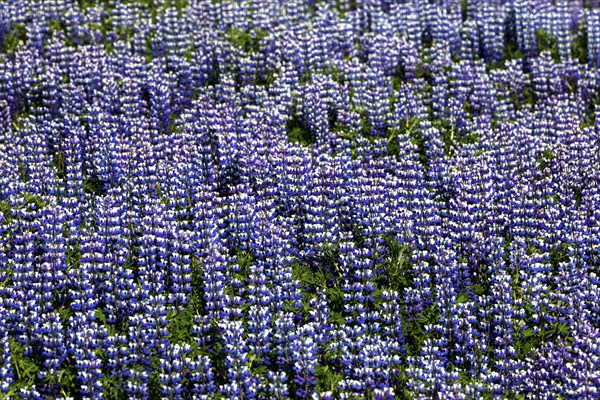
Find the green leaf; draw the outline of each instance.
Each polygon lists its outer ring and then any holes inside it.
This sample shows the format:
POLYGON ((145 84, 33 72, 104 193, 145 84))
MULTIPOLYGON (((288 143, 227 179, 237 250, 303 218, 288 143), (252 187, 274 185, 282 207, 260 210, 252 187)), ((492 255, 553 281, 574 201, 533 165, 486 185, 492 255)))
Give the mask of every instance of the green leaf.
POLYGON ((98 320, 104 325, 106 325, 107 324, 106 317, 102 309, 98 308, 95 311, 95 315, 98 320))
POLYGON ((308 127, 306 123, 303 118, 296 114, 294 114, 293 118, 288 121, 286 130, 289 142, 292 143, 297 143, 303 146, 307 146, 311 145, 316 142, 316 136, 308 127))
POLYGON ((383 289, 390 289, 399 291, 408 286, 412 280, 411 265, 412 265, 410 248, 406 245, 395 240, 394 238, 388 237, 383 239, 386 241, 388 258, 384 264, 386 279, 387 280, 382 286, 383 289))
POLYGON ((9 340, 9 344, 11 351, 11 360, 13 368, 15 372, 15 382, 11 388, 11 392, 16 393, 22 388, 33 385, 39 372, 39 366, 25 355, 25 348, 21 343, 11 338, 9 340))
POLYGON ((469 301, 470 301, 470 295, 466 293, 461 293, 463 294, 458 295, 456 301, 459 304, 465 303, 469 301))
POLYGON ((225 36, 226 40, 236 46, 241 48, 245 53, 255 53, 259 51, 259 43, 262 39, 268 35, 268 32, 259 28, 253 29, 255 30, 247 31, 233 27, 227 31, 225 36))
POLYGON ((560 61, 560 57, 556 38, 546 31, 542 29, 537 29, 535 33, 535 37, 537 46, 540 54, 545 51, 549 52, 554 62, 559 63, 560 61))
POLYGON ((28 204, 35 205, 36 209, 41 209, 47 206, 48 203, 42 200, 42 198, 38 195, 28 194, 24 194, 24 199, 27 205, 28 204))
POLYGON ((5 33, 2 44, 1 49, 1 53, 7 53, 15 51, 16 49, 26 41, 27 35, 25 24, 21 23, 13 23, 10 32, 5 33))
POLYGON ((484 294, 485 292, 485 288, 483 285, 479 284, 474 284, 470 286, 470 289, 474 294, 479 296, 484 294))
POLYGON ((9 203, 5 201, 0 201, 0 212, 4 217, 4 218, 8 220, 11 217, 12 211, 9 203))
POLYGON ((524 337, 529 338, 527 337, 531 337, 536 333, 532 330, 534 329, 527 329, 522 332, 524 337))
POLYGON ((342 373, 333 371, 329 366, 315 365, 315 372, 317 383, 317 392, 321 393, 327 391, 337 393, 338 389, 339 382, 344 378, 342 373))

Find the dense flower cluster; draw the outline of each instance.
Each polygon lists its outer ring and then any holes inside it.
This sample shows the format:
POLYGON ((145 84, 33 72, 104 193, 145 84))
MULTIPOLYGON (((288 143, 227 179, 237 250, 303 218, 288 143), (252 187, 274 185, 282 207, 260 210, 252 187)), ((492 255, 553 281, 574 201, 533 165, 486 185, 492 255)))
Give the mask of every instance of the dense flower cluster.
POLYGON ((598 1, 476 0, 309 0, 289 1, 139 0, 16 0, 0 2, 0 388, 1 398, 164 399, 310 399, 479 398, 600 399, 600 13, 598 1))

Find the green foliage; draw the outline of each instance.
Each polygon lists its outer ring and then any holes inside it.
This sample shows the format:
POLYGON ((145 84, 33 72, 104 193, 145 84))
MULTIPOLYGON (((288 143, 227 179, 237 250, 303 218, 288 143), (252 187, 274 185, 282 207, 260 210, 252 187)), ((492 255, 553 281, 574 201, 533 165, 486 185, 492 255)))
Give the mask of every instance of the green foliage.
MULTIPOLYGON (((523 359, 529 356, 533 351, 550 342, 559 343, 572 342, 571 329, 568 324, 556 322, 562 320, 561 314, 567 306, 566 302, 553 295, 554 284, 549 280, 550 293, 541 293, 537 309, 528 301, 519 284, 519 271, 515 270, 511 274, 513 278, 511 286, 515 292, 516 297, 525 300, 523 307, 525 311, 525 316, 514 323, 514 346, 518 359, 523 359), (533 315, 538 315, 534 323, 533 315)), ((568 261, 570 252, 568 243, 561 243, 546 252, 531 243, 527 248, 527 254, 549 254, 544 262, 551 270, 554 277, 558 277, 560 263, 568 261)), ((510 258, 509 252, 504 257, 510 258)))
POLYGON ((460 6, 461 10, 462 20, 466 20, 468 15, 468 1, 466 0, 460 0, 460 6))
POLYGON ((50 385, 58 388, 64 397, 73 397, 78 391, 79 384, 77 380, 77 371, 75 367, 74 359, 68 358, 63 363, 59 371, 53 374, 48 374, 44 376, 44 381, 50 385))
POLYGON ((392 88, 394 92, 398 92, 401 88, 402 84, 406 82, 406 74, 404 66, 401 63, 396 69, 394 73, 391 77, 392 88))
POLYGON ((485 286, 479 283, 477 283, 471 285, 467 287, 468 290, 475 295, 480 296, 485 294, 489 294, 489 286, 485 286))
POLYGON ((59 19, 53 19, 55 20, 50 20, 47 24, 50 32, 50 36, 53 38, 60 32, 65 32, 67 27, 65 22, 59 19))
POLYGON ((431 94, 433 89, 431 84, 433 81, 433 72, 429 66, 431 61, 428 59, 430 58, 429 54, 423 54, 424 59, 423 62, 417 66, 416 73, 417 78, 426 81, 422 91, 426 94, 431 94))
POLYGON ((192 257, 190 265, 191 273, 191 296, 198 299, 202 298, 204 292, 203 281, 204 283, 202 260, 195 257, 192 257))
POLYGON ((60 19, 55 19, 57 20, 52 20, 48 22, 48 27, 52 38, 55 38, 58 33, 63 33, 64 37, 65 45, 68 47, 76 47, 76 45, 67 33, 67 25, 65 21, 60 19))
POLYGON ((68 304, 59 305, 57 300, 56 302, 55 300, 54 304, 53 304, 59 315, 64 326, 69 326, 69 322, 70 318, 74 315, 74 311, 71 309, 70 305, 71 301, 70 300, 68 304))
POLYGON ((560 61, 560 57, 557 44, 557 41, 555 37, 550 35, 548 32, 542 29, 537 29, 535 33, 535 37, 538 51, 540 54, 545 51, 549 51, 554 62, 559 63, 560 61))
POLYGON ((263 376, 267 371, 267 367, 265 364, 263 359, 252 351, 250 351, 248 355, 248 359, 247 366, 251 372, 255 376, 263 376))
POLYGON ((410 141, 418 148, 417 152, 419 156, 419 161, 426 170, 428 167, 427 149, 425 140, 421 133, 420 127, 421 123, 420 119, 415 116, 403 119, 397 127, 390 128, 386 133, 388 154, 399 158, 399 151, 398 138, 403 135, 410 135, 410 141))
POLYGON ((12 28, 9 32, 5 33, 3 39, 1 49, 1 53, 7 53, 14 52, 20 44, 24 43, 26 39, 27 35, 26 29, 24 23, 13 23, 12 28))
POLYGON ((97 320, 100 321, 101 324, 105 326, 107 325, 107 321, 106 316, 101 308, 97 308, 94 313, 97 320))
POLYGON ((429 169, 429 164, 428 160, 427 149, 425 138, 421 135, 420 130, 411 131, 411 142, 418 148, 417 152, 419 157, 419 161, 425 170, 429 169))
POLYGON ((549 250, 549 261, 553 269, 553 272, 556 276, 558 273, 558 268, 561 263, 566 263, 569 259, 569 254, 570 252, 568 243, 560 243, 559 245, 549 250))
POLYGON ((594 95, 588 102, 584 115, 580 121, 580 126, 582 129, 589 128, 595 128, 597 122, 595 112, 598 109, 600 102, 597 95, 594 95))
POLYGON ((192 57, 195 51, 195 47, 194 44, 190 44, 192 45, 187 46, 183 54, 183 56, 186 60, 188 62, 192 62, 192 57))
MULTIPOLYGON (((534 91, 530 86, 526 86, 523 90, 523 102, 522 104, 533 106, 536 104, 537 98, 534 91)), ((517 108, 520 108, 518 102, 516 105, 517 108)))
POLYGON ((339 254, 336 246, 326 246, 323 250, 323 256, 317 266, 313 267, 300 263, 296 263, 292 264, 292 276, 298 282, 303 294, 303 311, 306 315, 310 310, 309 304, 312 299, 319 294, 324 294, 327 300, 330 312, 331 321, 340 324, 345 323, 345 318, 343 314, 344 304, 344 293, 339 283, 341 277, 341 273, 338 262, 338 258, 339 254))
POLYGON ((334 120, 330 118, 330 128, 332 132, 342 139, 346 140, 350 142, 350 150, 354 159, 358 158, 358 149, 357 140, 359 136, 359 132, 338 121, 337 122, 337 118, 334 120))
POLYGON ((10 204, 8 202, 4 201, 0 201, 0 212, 4 217, 7 220, 11 219, 12 211, 10 204))
POLYGON ((525 56, 523 52, 518 48, 518 44, 514 38, 515 36, 511 35, 510 37, 511 39, 506 42, 503 53, 503 61, 500 66, 504 64, 506 60, 523 59, 525 56))
POLYGON ((188 0, 167 0, 165 3, 166 7, 175 7, 180 15, 188 5, 188 0))
POLYGON ((566 76, 564 79, 564 84, 566 85, 568 93, 577 93, 578 89, 579 82, 577 77, 571 76, 566 76))
POLYGON ((403 321, 403 332, 406 342, 406 356, 419 356, 424 343, 427 338, 427 334, 425 332, 425 326, 434 324, 438 322, 441 315, 440 311, 434 303, 425 309, 415 318, 409 321, 403 321))
POLYGON ((540 170, 543 170, 550 167, 555 157, 551 150, 547 148, 536 156, 536 161, 538 164, 540 170))
MULTIPOLYGON (((166 0, 163 2, 157 2, 154 0, 126 0, 122 3, 136 3, 141 5, 150 13, 153 23, 156 23, 157 16, 167 8, 175 7, 180 17, 189 3, 189 0, 166 0)), ((99 6, 108 11, 114 9, 116 2, 113 0, 76 0, 80 8, 85 9, 92 7, 99 6)))
POLYGON ((436 43, 434 39, 430 28, 422 32, 422 36, 421 49, 419 50, 423 50, 432 49, 433 47, 436 43))
POLYGON ((412 274, 411 269, 412 263, 410 255, 410 248, 406 245, 396 241, 392 238, 385 238, 388 247, 387 250, 388 257, 384 265, 386 279, 386 283, 382 285, 384 289, 391 289, 400 292, 409 285, 412 280, 412 274))
POLYGON ((338 394, 338 386, 343 378, 343 374, 339 372, 334 371, 328 366, 317 365, 315 368, 315 373, 317 384, 316 390, 319 393, 327 392, 328 391, 334 394, 338 394))
POLYGON ((340 85, 343 85, 345 81, 345 77, 343 73, 338 67, 332 66, 331 67, 331 71, 330 71, 332 79, 337 83, 340 85))
POLYGON ((293 117, 287 121, 286 130, 289 142, 294 143, 298 143, 303 146, 308 146, 314 144, 316 141, 316 136, 307 126, 304 120, 303 120, 296 112, 293 117))
MULTIPOLYGON (((41 196, 28 193, 23 194, 24 205, 18 205, 17 208, 19 209, 23 208, 27 208, 39 210, 45 208, 48 204, 41 196)), ((0 201, 0 212, 4 217, 8 221, 12 220, 13 211, 10 204, 5 201, 0 201)))
POLYGON ((255 77, 255 84, 261 86, 268 88, 275 82, 277 76, 276 74, 276 70, 274 69, 269 69, 262 73, 257 73, 255 77))
POLYGON ((312 83, 312 73, 310 69, 307 69, 306 71, 299 76, 299 83, 302 87, 302 85, 307 85, 312 83))
POLYGON ((8 338, 11 354, 11 361, 14 372, 14 382, 7 397, 12 398, 18 393, 21 388, 29 387, 35 384, 41 367, 35 362, 25 355, 25 347, 19 342, 12 338, 8 338))
POLYGON ((152 45, 153 35, 154 31, 151 31, 149 36, 145 39, 145 57, 144 59, 146 64, 148 64, 152 62, 153 56, 152 45))
POLYGON ((169 198, 163 192, 161 186, 159 182, 158 182, 155 184, 154 191, 156 194, 156 195, 164 205, 168 205, 169 203, 169 198))
POLYGON ((358 132, 354 130, 349 129, 348 127, 338 122, 336 122, 332 128, 332 131, 337 134, 340 138, 350 141, 355 145, 355 142, 358 137, 358 132))
POLYGON ((43 200, 39 195, 35 195, 27 193, 24 196, 25 203, 29 205, 34 205, 36 209, 41 209, 47 206, 48 203, 43 200))
POLYGON ((237 250, 237 258, 238 270, 232 273, 233 277, 241 282, 248 282, 250 273, 250 269, 252 265, 253 265, 255 261, 254 257, 250 251, 237 250))
POLYGON ((449 120, 444 118, 440 118, 433 121, 433 126, 439 129, 445 152, 448 156, 452 156, 459 147, 464 144, 473 144, 478 142, 479 138, 476 134, 472 133, 464 134, 459 134, 456 130, 455 124, 449 120))
MULTIPOLYGON (((515 327, 515 339, 514 346, 518 359, 526 359, 535 349, 539 349, 543 344, 563 340, 567 342, 572 342, 574 338, 570 337, 571 327, 564 323, 552 323, 541 327, 528 327, 524 329, 518 326, 515 327)), ((535 312, 530 305, 526 305, 525 308, 529 314, 535 313, 535 312)))
POLYGON ((469 302, 471 299, 470 295, 467 293, 462 293, 456 297, 456 302, 459 304, 461 304, 469 302))
POLYGON ((300 283, 301 287, 309 291, 317 291, 317 289, 323 289, 323 290, 327 288, 327 276, 322 268, 317 269, 317 271, 313 271, 308 265, 298 263, 294 263, 292 266, 292 274, 294 279, 300 283))
POLYGON ((588 61, 588 36, 587 29, 582 26, 575 37, 571 42, 571 54, 574 59, 579 61, 582 64, 586 64, 588 61))
POLYGON ((53 156, 53 165, 56 171, 56 175, 59 180, 63 180, 66 179, 66 167, 64 153, 63 151, 58 151, 60 152, 56 152, 53 156))
POLYGON ((169 332, 169 337, 170 343, 174 344, 193 343, 192 330, 194 324, 195 306, 194 304, 188 304, 188 306, 178 311, 174 312, 168 316, 168 321, 167 328, 169 332))
POLYGON ((98 196, 106 193, 105 185, 103 181, 98 178, 94 176, 84 178, 83 187, 85 193, 98 196))
POLYGON ((248 31, 232 27, 227 30, 225 37, 226 40, 235 46, 239 47, 246 53, 255 53, 259 52, 260 48, 260 42, 263 38, 267 36, 268 32, 259 28, 256 28, 250 31, 248 31))
POLYGON ((575 201, 577 206, 581 206, 583 198, 583 187, 581 186, 574 186, 572 190, 573 190, 573 193, 575 201))
POLYGON ((366 137, 370 137, 371 135, 372 129, 372 125, 369 118, 368 114, 366 110, 365 110, 360 109, 355 111, 360 115, 360 131, 362 135, 366 137))
POLYGON ((404 119, 399 126, 388 129, 386 133, 388 154, 397 158, 400 156, 398 140, 398 137, 402 135, 409 135, 413 143, 416 144, 419 149, 419 155, 421 162, 426 162, 426 150, 424 146, 423 138, 421 137, 419 129, 420 127, 420 119, 415 116, 404 119))
MULTIPOLYGON (((126 398, 127 394, 123 387, 124 387, 124 383, 120 380, 115 379, 111 377, 109 373, 104 373, 99 380, 102 384, 103 392, 104 399, 109 400, 118 400, 126 398)), ((99 358, 102 359, 105 364, 108 362, 108 357, 103 353, 99 351, 99 358)))
POLYGON ((96 5, 100 5, 104 6, 105 9, 110 8, 110 4, 114 2, 110 0, 77 0, 78 4, 81 9, 85 9, 96 6, 96 5))

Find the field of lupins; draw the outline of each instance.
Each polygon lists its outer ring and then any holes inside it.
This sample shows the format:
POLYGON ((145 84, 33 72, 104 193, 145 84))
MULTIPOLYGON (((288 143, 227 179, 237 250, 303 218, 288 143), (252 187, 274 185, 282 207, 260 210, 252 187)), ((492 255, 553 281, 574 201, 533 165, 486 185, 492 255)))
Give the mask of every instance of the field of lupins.
POLYGON ((600 2, 570 0, 465 0, 413 1, 380 0, 234 1, 198 0, 0 0, 0 398, 45 399, 600 399, 600 2))

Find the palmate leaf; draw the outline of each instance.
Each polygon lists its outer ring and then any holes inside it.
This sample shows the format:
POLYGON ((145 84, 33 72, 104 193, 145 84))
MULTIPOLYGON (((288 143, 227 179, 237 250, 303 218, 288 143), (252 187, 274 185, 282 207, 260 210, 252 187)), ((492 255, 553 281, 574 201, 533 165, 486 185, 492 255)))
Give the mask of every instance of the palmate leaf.
POLYGON ((189 344, 193 343, 192 332, 194 324, 194 306, 189 304, 186 308, 175 312, 168 317, 169 320, 167 326, 169 333, 169 341, 174 344, 179 343, 185 343, 189 344))
POLYGON ((471 300, 470 295, 466 293, 464 293, 457 296, 456 301, 459 304, 465 303, 471 300))
POLYGON ((14 371, 14 382, 8 395, 9 398, 17 394, 21 388, 29 387, 35 384, 39 374, 40 366, 34 361, 25 355, 26 347, 17 341, 11 338, 9 340, 9 344, 11 351, 11 357, 10 361, 14 371))
POLYGON ((317 383, 317 391, 320 393, 330 391, 328 392, 337 393, 338 391, 338 385, 343 378, 343 374, 334 371, 328 366, 317 365, 315 368, 317 383))

